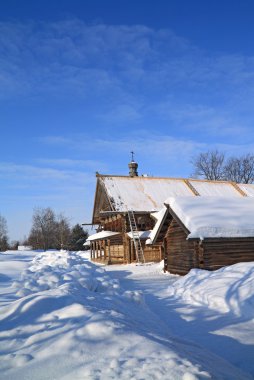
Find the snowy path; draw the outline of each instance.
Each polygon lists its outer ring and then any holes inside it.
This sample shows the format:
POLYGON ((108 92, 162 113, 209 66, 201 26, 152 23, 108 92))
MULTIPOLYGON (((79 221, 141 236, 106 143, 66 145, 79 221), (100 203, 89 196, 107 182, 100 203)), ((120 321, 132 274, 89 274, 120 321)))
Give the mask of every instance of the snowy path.
POLYGON ((125 267, 117 266, 106 267, 106 271, 110 272, 112 276, 119 279, 122 287, 129 290, 143 292, 145 296, 145 302, 150 311, 155 315, 165 334, 170 331, 170 337, 174 336, 177 341, 180 339, 200 346, 223 358, 235 366, 251 374, 254 374, 254 336, 253 331, 254 323, 254 319, 244 318, 237 318, 230 314, 222 314, 217 311, 203 307, 192 305, 168 296, 167 291, 168 287, 180 277, 176 276, 164 275, 160 271, 155 272, 147 270, 143 272, 141 267, 130 265, 125 267))
MULTIPOLYGON (((187 294, 190 302, 184 302, 177 294, 191 285, 198 289, 198 284, 193 285, 193 280, 189 276, 181 277, 162 274, 160 264, 144 266, 127 265, 102 267, 90 262, 85 252, 51 252, 9 252, 0 256, 0 380, 105 380, 109 379, 134 380, 204 380, 208 379, 225 380, 252 380, 254 372, 251 358, 253 350, 253 283, 254 264, 229 268, 228 273, 214 274, 221 279, 222 290, 230 290, 232 307, 241 311, 247 311, 250 317, 248 321, 225 312, 227 305, 219 304, 224 298, 205 297, 201 294, 210 288, 203 284, 195 294, 194 300, 187 294), (231 279, 245 281, 242 287, 230 288, 231 279), (208 301, 213 308, 196 305, 201 301, 208 301), (237 332, 233 327, 237 322, 237 332), (172 288, 176 294, 172 296, 172 288), (184 285, 180 281, 187 281, 184 285), (238 295, 238 288, 242 291, 238 295)), ((198 280, 205 274, 209 284, 213 281, 205 271, 200 271, 192 277, 198 280)), ((205 284, 207 280, 203 279, 198 283, 205 284)))

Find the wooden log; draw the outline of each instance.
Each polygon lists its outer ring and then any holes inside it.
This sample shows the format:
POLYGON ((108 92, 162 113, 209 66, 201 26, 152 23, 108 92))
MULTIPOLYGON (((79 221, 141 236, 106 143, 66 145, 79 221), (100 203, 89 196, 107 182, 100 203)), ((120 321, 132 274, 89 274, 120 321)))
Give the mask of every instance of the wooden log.
POLYGON ((172 220, 168 228, 165 238, 165 244, 164 242, 165 250, 165 267, 169 272, 177 274, 186 274, 192 268, 199 267, 199 261, 197 258, 198 253, 193 241, 187 241, 187 234, 182 228, 175 220, 172 220))
POLYGON ((108 246, 108 263, 111 264, 111 251, 110 247, 111 243, 110 239, 107 240, 108 246))
POLYGON ((98 259, 99 253, 99 244, 97 240, 96 242, 96 259, 98 259))
POLYGON ((132 239, 131 242, 131 261, 132 263, 135 259, 134 254, 134 243, 132 239))

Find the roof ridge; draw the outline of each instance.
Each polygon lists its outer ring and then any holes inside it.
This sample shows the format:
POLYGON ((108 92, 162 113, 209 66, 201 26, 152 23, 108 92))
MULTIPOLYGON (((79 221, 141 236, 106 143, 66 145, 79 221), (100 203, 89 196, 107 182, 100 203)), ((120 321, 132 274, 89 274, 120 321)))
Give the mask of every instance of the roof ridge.
POLYGON ((195 178, 187 177, 189 178, 181 177, 167 177, 147 176, 139 176, 131 177, 127 175, 121 175, 101 174, 97 172, 96 172, 96 176, 97 178, 106 177, 120 178, 124 178, 132 180, 138 180, 142 179, 146 180, 167 179, 171 180, 188 181, 202 182, 211 183, 215 183, 236 184, 235 182, 224 180, 211 180, 207 179, 195 178))

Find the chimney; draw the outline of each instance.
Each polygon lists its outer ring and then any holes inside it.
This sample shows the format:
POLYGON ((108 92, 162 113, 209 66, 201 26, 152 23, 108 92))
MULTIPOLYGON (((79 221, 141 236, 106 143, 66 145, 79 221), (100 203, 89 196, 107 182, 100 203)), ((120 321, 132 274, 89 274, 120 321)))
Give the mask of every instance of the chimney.
POLYGON ((128 165, 129 169, 129 175, 130 177, 134 177, 138 176, 138 172, 137 171, 138 165, 134 160, 134 153, 133 151, 131 152, 132 156, 131 161, 128 165))

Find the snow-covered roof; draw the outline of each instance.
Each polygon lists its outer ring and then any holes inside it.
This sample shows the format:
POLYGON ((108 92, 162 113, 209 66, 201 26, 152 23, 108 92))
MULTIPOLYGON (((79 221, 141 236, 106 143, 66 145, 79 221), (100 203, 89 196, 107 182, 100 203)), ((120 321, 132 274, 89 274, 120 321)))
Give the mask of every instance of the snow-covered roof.
MULTIPOLYGON (((231 182, 215 181, 169 178, 143 177, 113 176, 105 176, 101 175, 98 179, 102 182, 105 189, 114 209, 118 211, 126 211, 126 208, 135 210, 136 211, 159 211, 163 205, 164 201, 169 197, 188 196, 202 195, 207 196, 233 196, 238 197, 243 196, 231 182)), ((254 195, 254 187, 253 189, 253 197, 254 195)))
POLYGON ((114 177, 104 176, 100 177, 106 189, 108 195, 115 210, 120 211, 126 211, 127 208, 137 211, 159 211, 162 206, 165 199, 171 196, 194 196, 194 194, 184 181, 180 179, 164 178, 134 177, 114 177))
POLYGON ((238 185, 242 191, 244 191, 245 194, 249 197, 254 197, 254 184, 238 184, 238 185))
POLYGON ((119 234, 118 232, 106 231, 102 231, 95 234, 91 235, 87 238, 87 241, 97 240, 109 238, 111 237, 119 234))
POLYGON ((202 239, 207 238, 218 238, 222 237, 226 238, 239 237, 254 237, 254 199, 251 197, 217 197, 206 196, 202 197, 195 197, 191 199, 187 197, 170 198, 166 200, 165 204, 169 205, 169 206, 190 233, 187 238, 198 238, 202 239))
POLYGON ((101 211, 111 211, 124 212, 131 210, 138 212, 149 212, 158 211, 162 208, 165 201, 168 197, 189 196, 187 197, 202 196, 237 197, 249 196, 254 197, 254 185, 250 185, 236 184, 232 182, 224 181, 211 181, 199 179, 168 178, 150 177, 139 176, 135 177, 125 176, 114 176, 97 174, 97 184, 93 214, 93 223, 98 223, 101 211))
POLYGON ((211 181, 189 180, 189 182, 201 196, 235 196, 240 197, 242 196, 240 192, 229 182, 219 182, 211 181))
POLYGON ((149 237, 146 242, 146 244, 153 244, 154 241, 157 235, 161 225, 163 224, 165 216, 166 216, 167 212, 167 207, 163 206, 163 207, 159 212, 153 213, 151 215, 156 221, 155 225, 149 236, 149 237))
MULTIPOLYGON (((146 231, 139 231, 135 232, 138 233, 140 239, 148 239, 150 235, 151 231, 152 230, 148 230, 146 231)), ((133 238, 133 236, 132 232, 128 232, 127 235, 131 238, 133 238)), ((134 235, 135 237, 135 234, 134 235)))

